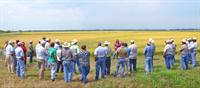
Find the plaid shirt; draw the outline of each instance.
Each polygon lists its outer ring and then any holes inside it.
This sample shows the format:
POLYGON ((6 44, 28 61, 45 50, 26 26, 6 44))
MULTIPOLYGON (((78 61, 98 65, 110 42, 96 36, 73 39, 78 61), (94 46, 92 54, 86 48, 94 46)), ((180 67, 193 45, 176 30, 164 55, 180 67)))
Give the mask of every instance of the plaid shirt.
POLYGON ((80 62, 81 65, 85 66, 89 66, 90 64, 90 52, 83 50, 78 54, 78 55, 80 62))

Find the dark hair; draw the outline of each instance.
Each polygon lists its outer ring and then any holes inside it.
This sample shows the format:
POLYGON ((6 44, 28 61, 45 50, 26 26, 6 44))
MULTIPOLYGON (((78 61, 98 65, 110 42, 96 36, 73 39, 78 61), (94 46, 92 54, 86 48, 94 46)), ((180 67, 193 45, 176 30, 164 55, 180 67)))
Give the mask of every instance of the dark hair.
POLYGON ((124 43, 124 46, 127 47, 129 45, 126 43, 124 43))
POLYGON ((52 47, 54 47, 54 42, 53 42, 49 45, 52 47))
POLYGON ((100 42, 99 41, 98 46, 101 46, 103 44, 100 42))
POLYGON ((21 41, 17 40, 16 40, 16 44, 19 44, 17 43, 21 41))
POLYGON ((45 37, 41 38, 44 40, 47 38, 45 37))
POLYGON ((84 51, 86 49, 86 45, 82 45, 81 47, 84 51))

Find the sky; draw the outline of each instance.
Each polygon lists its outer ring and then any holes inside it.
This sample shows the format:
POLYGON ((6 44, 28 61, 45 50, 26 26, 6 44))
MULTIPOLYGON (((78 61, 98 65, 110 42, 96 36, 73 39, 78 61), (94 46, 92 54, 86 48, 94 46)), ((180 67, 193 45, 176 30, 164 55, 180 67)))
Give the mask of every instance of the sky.
POLYGON ((91 29, 148 29, 177 29, 182 28, 186 29, 191 28, 200 28, 200 0, 0 0, 0 29, 5 30, 61 30, 76 29, 80 30, 91 29))

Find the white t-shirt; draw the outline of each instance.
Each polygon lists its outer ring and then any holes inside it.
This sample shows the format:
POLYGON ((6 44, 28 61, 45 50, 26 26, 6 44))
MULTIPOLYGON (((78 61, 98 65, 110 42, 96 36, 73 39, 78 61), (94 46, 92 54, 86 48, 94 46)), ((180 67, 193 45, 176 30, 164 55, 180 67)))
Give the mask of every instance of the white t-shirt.
POLYGON ((14 47, 13 46, 9 44, 8 46, 7 44, 6 51, 6 55, 13 54, 14 50, 14 47))
POLYGON ((62 50, 60 49, 59 49, 56 51, 57 55, 57 60, 60 61, 61 61, 61 54, 62 50))
POLYGON ((36 57, 37 59, 39 54, 38 53, 41 46, 39 43, 38 43, 35 48, 36 52, 36 57))

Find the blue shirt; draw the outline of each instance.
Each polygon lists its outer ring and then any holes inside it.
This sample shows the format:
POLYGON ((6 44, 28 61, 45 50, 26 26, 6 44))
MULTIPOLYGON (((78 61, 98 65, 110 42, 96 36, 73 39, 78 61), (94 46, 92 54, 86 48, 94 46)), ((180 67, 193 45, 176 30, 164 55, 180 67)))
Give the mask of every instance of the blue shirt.
POLYGON ((95 50, 94 55, 97 57, 102 58, 100 57, 105 57, 106 55, 106 49, 104 47, 100 46, 98 46, 95 50))
POLYGON ((144 53, 145 57, 153 57, 154 55, 154 48, 150 45, 151 46, 146 46, 144 49, 144 53))
POLYGON ((125 47, 126 50, 128 54, 129 57, 130 55, 131 49, 127 47, 125 47))

